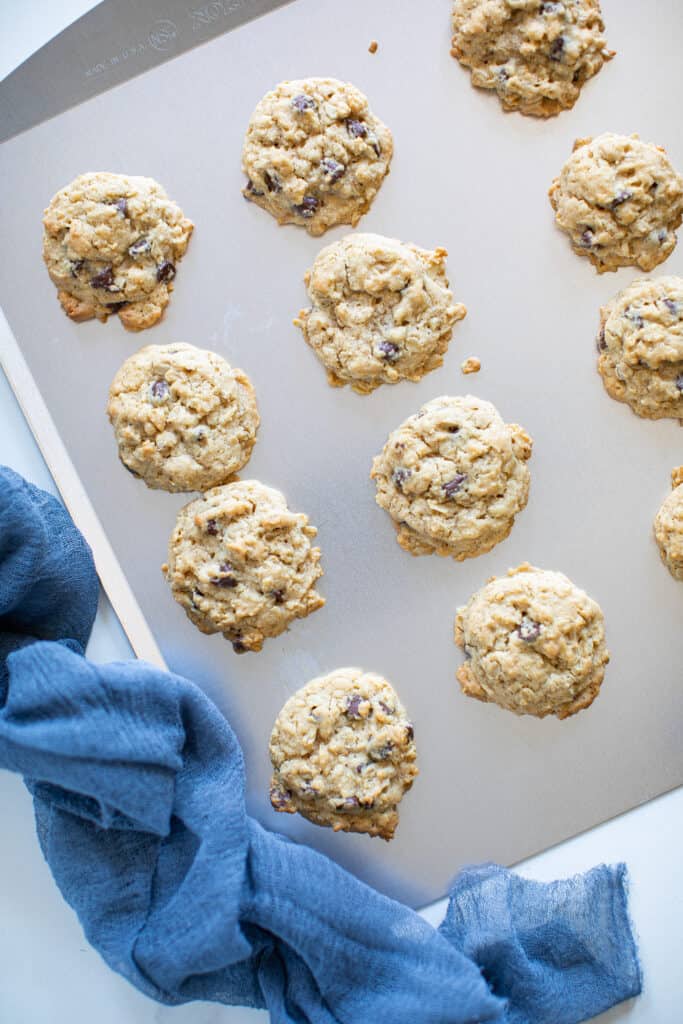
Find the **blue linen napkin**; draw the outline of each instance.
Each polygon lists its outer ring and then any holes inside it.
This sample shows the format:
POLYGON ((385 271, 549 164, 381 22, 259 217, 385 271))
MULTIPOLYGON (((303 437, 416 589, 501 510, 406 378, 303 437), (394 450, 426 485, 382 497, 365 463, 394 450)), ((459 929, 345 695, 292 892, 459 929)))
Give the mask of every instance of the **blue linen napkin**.
POLYGON ((234 733, 216 707, 191 682, 139 662, 93 666, 82 655, 95 613, 97 582, 88 548, 58 502, 0 466, 0 766, 23 774, 34 799, 38 835, 45 857, 67 902, 76 910, 88 938, 108 964, 153 999, 172 1005, 196 999, 267 1008, 276 1024, 575 1024, 641 991, 640 969, 628 917, 624 865, 602 866, 571 880, 547 885, 526 881, 495 865, 465 870, 456 878, 445 922, 436 931, 413 911, 366 886, 320 854, 267 831, 245 813, 243 756, 234 733))

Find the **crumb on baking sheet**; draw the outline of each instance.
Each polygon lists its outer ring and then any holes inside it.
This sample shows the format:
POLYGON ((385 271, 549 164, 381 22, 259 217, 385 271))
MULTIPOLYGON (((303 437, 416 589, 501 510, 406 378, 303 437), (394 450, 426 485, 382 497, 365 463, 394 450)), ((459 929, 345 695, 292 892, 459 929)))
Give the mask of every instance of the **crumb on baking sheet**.
POLYGON ((378 43, 376 40, 372 40, 368 48, 368 50, 371 54, 375 54, 377 52, 378 48, 378 43))
POLYGON ((477 373, 481 368, 481 361, 476 357, 470 357, 461 364, 461 370, 463 374, 477 373))

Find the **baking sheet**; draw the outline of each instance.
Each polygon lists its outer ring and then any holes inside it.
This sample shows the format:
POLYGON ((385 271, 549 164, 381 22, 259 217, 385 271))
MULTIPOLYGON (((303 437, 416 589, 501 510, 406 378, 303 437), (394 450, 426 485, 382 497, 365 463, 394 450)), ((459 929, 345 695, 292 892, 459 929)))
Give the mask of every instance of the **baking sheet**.
MULTIPOLYGON (((678 103, 683 85, 683 8, 674 0, 644 6, 636 0, 603 0, 608 42, 619 54, 586 88, 575 110, 546 123, 503 114, 495 98, 471 89, 468 76, 449 55, 448 2, 297 0, 11 140, 1 148, 4 258, 0 267, 0 301, 31 372, 151 629, 170 667, 197 681, 228 715, 245 749, 250 808, 265 824, 314 845, 386 892, 418 905, 442 894, 460 864, 483 859, 513 863, 683 782, 682 587, 661 567, 651 534, 651 520, 669 488, 670 468, 683 462, 683 433, 677 422, 645 422, 606 396, 595 370, 594 340, 599 306, 638 274, 630 271, 598 277, 554 227, 546 190, 578 137, 606 131, 632 132, 666 145, 674 164, 683 169, 678 103), (323 370, 290 321, 306 299, 301 277, 321 247, 349 230, 343 227, 315 240, 293 227, 282 227, 241 196, 240 150, 244 130, 257 100, 280 79, 328 74, 355 82, 395 134, 393 170, 360 228, 447 249, 454 294, 470 311, 456 329, 444 366, 418 384, 405 383, 365 397, 327 387, 323 370), (149 491, 120 467, 104 410, 110 381, 121 362, 142 345, 180 340, 214 349, 250 373, 263 417, 258 444, 244 474, 276 486, 319 527, 327 606, 253 654, 236 656, 222 638, 201 636, 173 601, 159 571, 178 508, 189 498, 149 491), (507 420, 521 422, 535 439, 530 500, 508 539, 487 555, 461 564, 433 557, 413 559, 399 549, 388 517, 375 505, 369 465, 391 429, 436 394, 469 392, 493 401, 507 420), (343 664, 360 664, 390 678, 415 721, 421 776, 402 804, 400 828, 393 843, 327 831, 269 809, 267 738, 284 699, 313 676, 343 664), (612 657, 601 694, 591 709, 564 723, 518 718, 461 696, 454 674, 461 657, 451 641, 454 612, 487 578, 525 560, 565 572, 603 605, 612 657), (82 171, 102 169, 155 176, 197 225, 166 316, 158 327, 134 336, 115 323, 74 325, 63 316, 40 258, 42 210, 54 192, 82 171), (462 377, 459 363, 473 353, 483 361, 480 375, 462 377), (381 46, 374 57, 366 49, 373 37, 381 46)), ((683 245, 659 271, 683 274, 683 245)))

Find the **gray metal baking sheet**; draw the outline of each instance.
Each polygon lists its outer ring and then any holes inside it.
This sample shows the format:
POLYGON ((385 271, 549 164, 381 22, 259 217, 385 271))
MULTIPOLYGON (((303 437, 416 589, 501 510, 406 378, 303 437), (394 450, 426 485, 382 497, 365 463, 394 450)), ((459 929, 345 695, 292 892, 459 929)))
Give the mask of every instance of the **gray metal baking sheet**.
MULTIPOLYGON (((613 129, 665 144, 676 166, 683 168, 679 105, 683 89, 683 6, 676 0, 603 0, 609 42, 619 55, 586 87, 576 109, 546 123, 503 113, 494 97, 471 89, 468 76, 449 55, 449 3, 438 0, 299 0, 158 67, 6 143, 0 152, 3 215, 0 302, 156 638, 172 668, 198 682, 229 716, 246 751, 250 809, 265 823, 319 848, 380 889, 418 904, 442 894, 460 864, 486 858, 511 863, 606 819, 683 782, 683 588, 661 566, 651 534, 652 518, 669 489, 670 468, 683 462, 683 432, 676 421, 644 422, 606 396, 595 370, 594 340, 599 306, 638 275, 630 271, 598 276, 555 229, 546 191, 578 137, 613 129), (448 249, 451 282, 470 312, 456 328, 445 365, 418 384, 405 383, 365 397, 328 387, 323 370, 290 322, 306 299, 301 277, 320 249, 348 229, 313 240, 296 227, 282 227, 241 196, 241 138, 256 101, 280 79, 327 74, 356 82, 396 135, 393 170, 360 228, 448 249), (148 490, 120 467, 105 410, 109 382, 122 361, 141 345, 179 340, 214 349, 250 373, 263 417, 258 444, 245 474, 283 489, 293 509, 306 511, 319 529, 327 606, 254 654, 236 656, 222 638, 201 636, 172 600, 159 570, 178 509, 188 498, 148 490), (494 402, 507 420, 521 422, 535 439, 530 500, 509 538, 486 556, 460 564, 434 557, 413 559, 398 548, 389 519, 375 504, 369 464, 392 428, 435 395, 471 392, 494 402), (421 774, 402 806, 400 827, 393 843, 327 831, 269 810, 267 738, 284 699, 314 675, 348 663, 380 671, 393 682, 415 721, 421 774), (612 655, 603 690, 592 708, 565 722, 521 719, 462 697, 454 676, 460 658, 451 638, 455 608, 489 577, 525 560, 564 572, 602 603, 612 655), (197 225, 163 323, 137 336, 117 323, 73 325, 62 313, 41 261, 41 212, 54 192, 79 173, 99 169, 149 175, 159 179, 197 225), (482 373, 463 378, 458 367, 469 354, 482 359, 482 373)), ((683 242, 660 272, 683 274, 683 242)))

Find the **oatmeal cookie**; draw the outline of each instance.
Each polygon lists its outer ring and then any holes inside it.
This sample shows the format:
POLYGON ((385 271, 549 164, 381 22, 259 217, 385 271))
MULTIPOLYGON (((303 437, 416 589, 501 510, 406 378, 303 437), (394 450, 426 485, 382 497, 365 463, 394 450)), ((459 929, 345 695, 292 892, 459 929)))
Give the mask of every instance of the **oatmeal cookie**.
POLYGON ((109 315, 117 314, 125 327, 131 330, 140 330, 158 323, 168 303, 179 263, 187 248, 193 225, 157 182, 149 178, 101 172, 82 174, 54 196, 44 214, 43 257, 63 309, 72 320, 80 322, 95 318, 105 322, 109 315))
POLYGON ((315 824, 332 827, 336 831, 361 832, 391 840, 398 824, 398 805, 418 774, 413 726, 391 685, 379 675, 356 668, 342 668, 310 682, 288 700, 275 722, 270 741, 270 755, 274 770, 271 783, 271 802, 276 811, 300 814, 315 824))
POLYGON ((527 714, 539 717, 550 715, 563 719, 589 706, 598 694, 609 658, 605 642, 604 619, 599 605, 561 573, 543 570, 524 564, 501 577, 493 578, 462 607, 458 609, 455 626, 455 641, 464 651, 467 660, 460 666, 457 676, 464 694, 485 702, 492 702, 519 715, 527 714))
POLYGON ((320 549, 310 543, 317 532, 304 514, 290 512, 282 493, 253 480, 234 482, 212 489, 180 510, 170 542, 168 561, 162 568, 175 600, 181 605, 192 622, 205 634, 222 632, 237 653, 260 650, 266 638, 279 636, 297 618, 304 618, 326 603, 314 588, 323 573, 320 563, 320 549))

